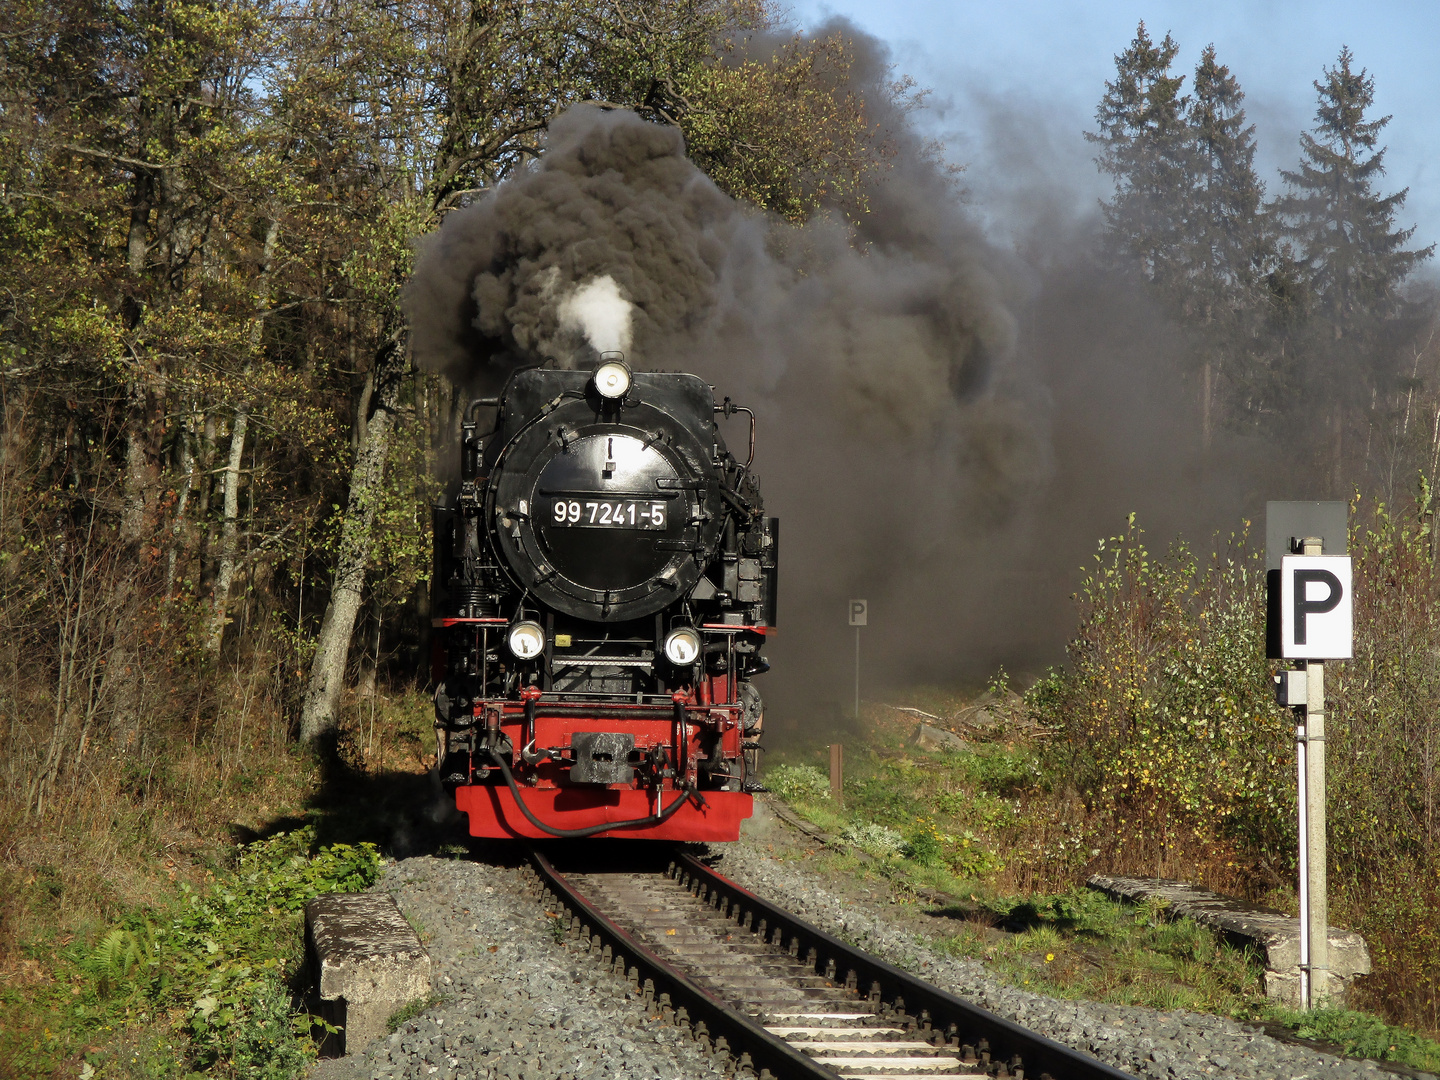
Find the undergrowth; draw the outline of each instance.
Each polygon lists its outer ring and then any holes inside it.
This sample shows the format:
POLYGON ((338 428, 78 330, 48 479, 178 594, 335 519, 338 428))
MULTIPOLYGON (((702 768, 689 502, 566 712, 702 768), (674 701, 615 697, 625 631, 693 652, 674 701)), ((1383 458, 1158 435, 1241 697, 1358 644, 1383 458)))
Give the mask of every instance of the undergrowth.
POLYGON ((8 1018, 0 1037, 0 1071, 15 1077, 49 1077, 65 1062, 81 1057, 90 1077, 179 1077, 199 1070, 244 1080, 287 1080, 300 1074, 313 1055, 312 1017, 295 1008, 302 955, 303 905, 319 893, 361 891, 378 878, 379 856, 373 844, 315 846, 315 831, 309 827, 259 840, 241 849, 235 868, 217 874, 203 889, 183 882, 167 901, 133 910, 91 939, 63 937, 56 933, 27 942, 23 951, 50 976, 29 985, 0 987, 0 1003, 8 1018))

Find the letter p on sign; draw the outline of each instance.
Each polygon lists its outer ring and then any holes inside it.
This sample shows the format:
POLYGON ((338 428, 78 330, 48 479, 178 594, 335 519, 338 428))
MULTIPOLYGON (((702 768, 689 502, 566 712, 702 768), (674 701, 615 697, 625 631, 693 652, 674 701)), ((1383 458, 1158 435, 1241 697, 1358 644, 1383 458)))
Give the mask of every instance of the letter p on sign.
POLYGON ((1282 559, 1280 609, 1282 658, 1326 660, 1351 658, 1353 654, 1352 632, 1353 610, 1351 587, 1352 577, 1351 559, 1347 556, 1286 556, 1282 559))

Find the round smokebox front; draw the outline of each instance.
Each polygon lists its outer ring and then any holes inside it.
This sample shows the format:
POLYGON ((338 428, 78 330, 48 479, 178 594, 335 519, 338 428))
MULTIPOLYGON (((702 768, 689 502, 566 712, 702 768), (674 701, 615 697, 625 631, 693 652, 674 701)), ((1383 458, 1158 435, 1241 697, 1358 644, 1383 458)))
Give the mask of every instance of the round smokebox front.
MULTIPOLYGON (((697 570, 691 553, 695 540, 683 462, 668 448, 607 425, 596 425, 569 434, 562 442, 549 441, 526 474, 528 513, 509 531, 501 530, 501 545, 531 594, 558 610, 583 618, 609 620, 640 617, 663 609, 693 585, 697 570)), ((512 483, 502 482, 500 513, 512 483)))

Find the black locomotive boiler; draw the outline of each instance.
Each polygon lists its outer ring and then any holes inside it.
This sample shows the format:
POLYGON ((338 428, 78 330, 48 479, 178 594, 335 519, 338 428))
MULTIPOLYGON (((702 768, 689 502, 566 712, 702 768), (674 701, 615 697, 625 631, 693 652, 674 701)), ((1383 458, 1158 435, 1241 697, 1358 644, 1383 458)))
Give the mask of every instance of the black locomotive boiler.
POLYGON ((754 414, 716 399, 710 385, 690 374, 632 372, 619 354, 605 354, 593 370, 523 369, 512 374, 499 397, 473 402, 463 425, 460 480, 448 503, 435 509, 436 706, 441 777, 477 837, 597 836, 718 841, 737 839, 741 821, 750 815, 764 707, 752 680, 768 667, 761 650, 776 621, 778 519, 766 516, 751 465, 754 451, 754 414), (743 462, 727 450, 717 420, 739 413, 749 419, 749 450, 743 462), (481 415, 494 415, 492 430, 481 434, 481 415))

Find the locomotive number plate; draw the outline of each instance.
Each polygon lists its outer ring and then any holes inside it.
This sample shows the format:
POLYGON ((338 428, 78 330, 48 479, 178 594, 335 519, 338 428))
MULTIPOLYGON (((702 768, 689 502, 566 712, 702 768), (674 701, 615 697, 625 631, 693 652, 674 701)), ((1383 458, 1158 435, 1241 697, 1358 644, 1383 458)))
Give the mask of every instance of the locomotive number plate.
POLYGON ((662 501, 630 499, 592 500, 556 498, 553 502, 549 520, 553 526, 595 527, 644 530, 663 530, 666 525, 666 504, 662 501))

